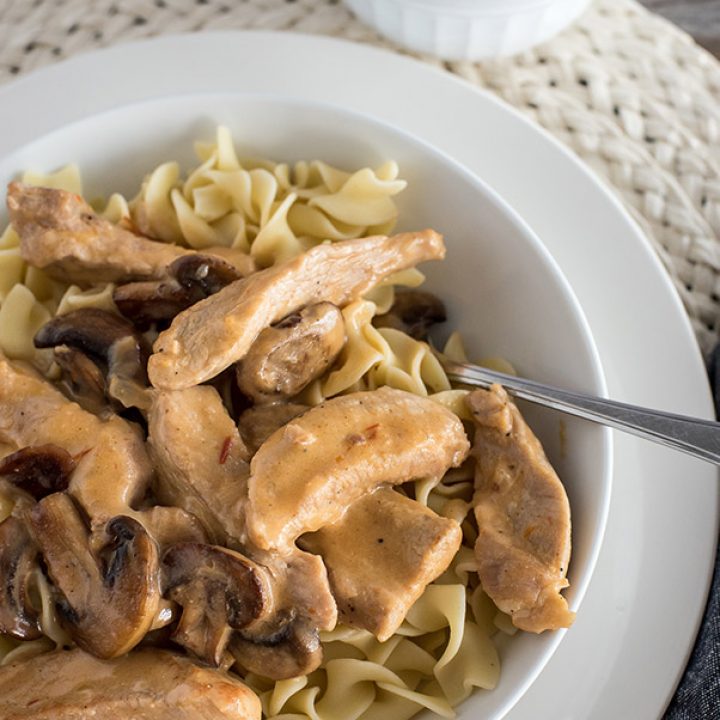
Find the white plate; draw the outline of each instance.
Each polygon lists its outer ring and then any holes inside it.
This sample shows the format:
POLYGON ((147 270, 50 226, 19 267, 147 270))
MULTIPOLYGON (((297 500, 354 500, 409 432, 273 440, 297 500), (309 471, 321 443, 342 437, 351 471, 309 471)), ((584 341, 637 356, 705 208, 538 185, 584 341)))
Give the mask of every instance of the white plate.
MULTIPOLYGON (((142 99, 197 91, 267 92, 331 102, 375 115, 422 137, 467 165, 504 196, 536 231, 564 270, 584 308, 600 350, 612 398, 710 418, 713 410, 701 358, 681 304, 651 248, 616 200, 563 148, 505 105, 447 74, 411 60, 370 48, 317 37, 260 33, 204 33, 120 46, 55 65, 0 89, 5 114, 0 123, 0 156, 63 124, 106 109, 142 99)), ((719 488, 714 468, 647 443, 618 434, 613 497, 605 543, 578 620, 543 673, 508 716, 509 720, 657 718, 667 704, 690 652, 706 600, 717 538, 719 488)))

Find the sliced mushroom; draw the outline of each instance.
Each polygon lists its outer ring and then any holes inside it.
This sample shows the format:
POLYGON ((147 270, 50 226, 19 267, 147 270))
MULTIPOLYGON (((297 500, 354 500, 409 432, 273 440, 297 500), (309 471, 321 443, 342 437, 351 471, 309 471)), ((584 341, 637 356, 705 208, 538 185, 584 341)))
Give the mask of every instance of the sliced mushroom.
POLYGON ((168 267, 169 278, 163 280, 134 282, 118 286, 113 293, 113 299, 121 314, 130 320, 136 327, 146 328, 155 323, 167 322, 183 310, 218 291, 241 276, 235 267, 217 256, 196 254, 181 256, 168 267))
POLYGON ((194 290, 202 297, 207 297, 218 292, 231 283, 243 277, 233 265, 219 257, 210 255, 199 254, 184 255, 173 262, 168 269, 170 275, 176 279, 181 286, 189 290, 194 290))
POLYGON ((281 680, 308 674, 318 668, 322 661, 322 649, 317 628, 291 614, 279 616, 274 627, 267 629, 265 634, 252 636, 247 633, 239 632, 234 634, 228 648, 240 666, 246 671, 276 680, 281 680))
POLYGON ((473 451, 476 461, 474 508, 479 531, 475 551, 479 576, 484 590, 501 610, 511 615, 513 624, 520 629, 536 633, 571 626, 575 616, 560 591, 569 585, 566 575, 571 551, 571 523, 569 502, 563 485, 548 460, 540 443, 502 387, 494 384, 490 390, 475 390, 466 399, 476 427, 473 451))
POLYGON ((261 704, 256 694, 237 677, 213 668, 202 667, 187 657, 155 648, 138 649, 127 655, 113 660, 100 660, 76 648, 69 651, 58 651, 42 654, 21 662, 13 662, 0 667, 0 716, 6 720, 88 720, 92 719, 145 720, 261 720, 261 704))
POLYGON ((243 359, 260 332, 266 327, 305 306, 325 301, 341 307, 358 298, 387 276, 423 261, 443 258, 445 251, 442 237, 431 229, 417 233, 409 233, 388 237, 379 236, 319 245, 283 264, 266 269, 240 281, 232 283, 217 293, 181 312, 158 338, 148 365, 148 370, 153 386, 164 389, 179 389, 199 384, 215 376, 233 363, 243 359))
POLYGON ((22 521, 18 517, 10 516, 0 523, 0 632, 22 640, 31 640, 40 638, 42 634, 37 610, 33 607, 30 591, 33 573, 37 570, 39 550, 22 521))
POLYGON ((247 531, 252 542, 262 549, 289 548, 300 535, 317 530, 339 519, 349 505, 366 493, 384 484, 396 484, 420 477, 440 477, 451 467, 459 465, 466 457, 469 446, 461 421, 450 411, 429 399, 387 387, 375 391, 355 393, 329 400, 291 421, 267 440, 252 459, 248 492, 247 531))
POLYGON ((107 543, 99 554, 91 552, 89 533, 75 505, 67 494, 57 493, 42 499, 27 515, 31 531, 42 552, 50 577, 62 598, 57 605, 58 615, 78 646, 101 658, 117 657, 129 651, 141 640, 152 625, 159 603, 159 563, 157 546, 140 523, 128 517, 119 516, 109 521, 105 529, 107 543))
POLYGON ((25 447, 0 460, 0 475, 38 500, 49 494, 67 489, 71 475, 76 465, 75 459, 64 449, 52 444, 25 447))
POLYGON ((380 328, 385 327, 401 330, 417 340, 426 340, 430 328, 435 324, 445 322, 447 318, 446 310, 442 301, 431 293, 417 290, 407 290, 405 291, 396 291, 394 302, 389 312, 373 319, 373 325, 380 328))
POLYGON ((161 323, 169 320, 201 298, 196 297, 194 293, 183 287, 173 278, 165 280, 157 281, 141 281, 117 286, 113 292, 113 301, 122 315, 132 322, 135 327, 145 329, 156 323, 161 323))
POLYGON ((219 666, 232 631, 246 628, 266 616, 272 610, 272 596, 265 571, 243 555, 225 548, 194 543, 183 543, 171 547, 163 557, 165 595, 182 606, 182 614, 178 625, 172 636, 174 640, 208 664, 219 666))
POLYGON ((247 409, 239 416, 238 427, 242 438, 250 453, 254 455, 259 448, 274 432, 288 423, 289 421, 307 411, 309 407, 305 405, 294 403, 277 402, 255 406, 247 409))
POLYGON ((238 364, 237 377, 238 384, 243 393, 258 403, 291 397, 297 394, 313 380, 328 369, 342 349, 345 342, 345 330, 342 314, 337 307, 329 303, 318 303, 288 316, 275 325, 267 328, 261 332, 253 343, 244 359, 238 364))
MULTIPOLYGON (((34 342, 37 348, 68 346, 86 354, 90 359, 102 363, 107 369, 107 389, 109 396, 117 398, 127 406, 137 406, 146 407, 150 400, 144 397, 144 389, 147 384, 146 368, 148 353, 148 347, 143 337, 137 333, 130 322, 112 313, 95 308, 83 308, 55 318, 44 325, 35 335, 34 342)), ((89 366, 85 362, 82 367, 87 372, 89 366)))
POLYGON ((101 415, 109 408, 106 396, 106 382, 105 375, 100 367, 84 353, 77 349, 64 345, 54 347, 54 358, 62 372, 62 387, 68 397, 78 403, 82 408, 96 415, 101 415))
MULTIPOLYGON (((45 271, 51 276, 62 281, 87 286, 103 282, 118 283, 167 278, 169 265, 179 257, 196 255, 196 251, 168 243, 156 242, 137 235, 96 215, 92 208, 79 196, 62 190, 30 186, 15 182, 8 185, 7 202, 11 222, 21 238, 21 253, 26 262, 45 271)), ((248 255, 228 248, 208 248, 203 250, 203 255, 218 255, 232 264, 243 277, 255 271, 255 263, 248 255)))

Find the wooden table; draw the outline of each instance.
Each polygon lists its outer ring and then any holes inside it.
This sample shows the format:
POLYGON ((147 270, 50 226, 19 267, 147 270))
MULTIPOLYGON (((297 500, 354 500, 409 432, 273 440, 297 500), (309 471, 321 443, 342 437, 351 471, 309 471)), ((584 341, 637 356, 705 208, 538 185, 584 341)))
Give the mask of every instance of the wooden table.
POLYGON ((664 16, 690 33, 698 43, 702 45, 720 58, 720 0, 639 0, 648 8, 664 16))

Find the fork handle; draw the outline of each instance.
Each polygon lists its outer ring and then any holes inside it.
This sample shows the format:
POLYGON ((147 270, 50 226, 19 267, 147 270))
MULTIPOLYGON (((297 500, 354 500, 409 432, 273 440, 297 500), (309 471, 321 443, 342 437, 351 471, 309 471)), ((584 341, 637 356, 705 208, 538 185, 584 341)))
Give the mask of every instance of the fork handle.
POLYGON ((463 363, 457 363, 443 359, 443 364, 450 380, 488 389, 492 383, 499 383, 513 396, 630 433, 716 464, 720 464, 720 423, 681 415, 654 410, 553 387, 529 380, 463 363))

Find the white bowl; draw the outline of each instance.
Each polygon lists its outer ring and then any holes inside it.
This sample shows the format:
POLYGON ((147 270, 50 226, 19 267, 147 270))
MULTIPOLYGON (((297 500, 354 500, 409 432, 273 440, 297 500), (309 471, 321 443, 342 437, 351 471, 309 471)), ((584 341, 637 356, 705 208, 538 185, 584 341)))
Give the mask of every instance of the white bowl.
MULTIPOLYGON (((398 162, 409 187, 398 197, 402 230, 432 226, 445 234, 448 251, 445 262, 425 264, 429 287, 448 304, 450 329, 461 329, 472 356, 498 354, 512 361, 523 375, 569 388, 603 395, 605 384, 590 330, 574 295, 548 251, 504 201, 462 166, 414 137, 371 118, 332 106, 285 98, 231 94, 210 94, 173 97, 122 107, 64 127, 14 152, 0 161, 0 181, 8 182, 24 169, 48 171, 73 161, 81 166, 87 197, 119 191, 132 196, 146 172, 164 160, 177 159, 188 168, 196 162, 192 149, 194 139, 213 140, 216 124, 229 125, 241 155, 264 156, 278 160, 320 159, 347 168, 378 165, 391 158, 398 162)), ((526 416, 541 438, 568 491, 573 515, 573 554, 569 574, 571 585, 566 594, 571 608, 577 611, 594 568, 606 524, 611 482, 611 441, 606 429, 536 408, 528 408, 526 416)), ((459 718, 501 718, 526 690, 548 660, 566 632, 562 631, 538 636, 520 633, 501 642, 502 677, 495 691, 474 693, 460 708, 459 718)))
POLYGON ((592 0, 344 0, 358 17, 392 40, 412 50, 435 55, 448 60, 474 60, 511 55, 525 50, 550 38, 575 20, 592 0))

